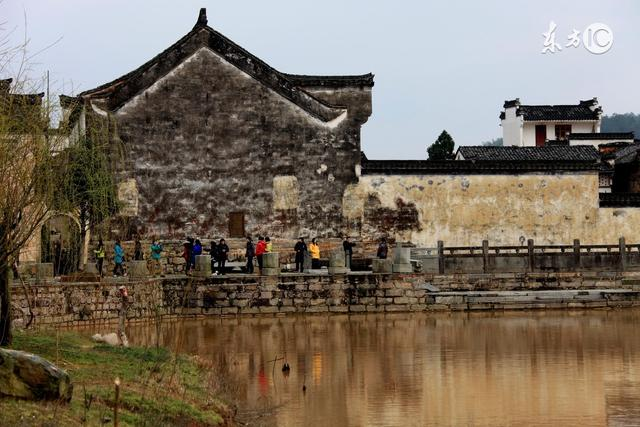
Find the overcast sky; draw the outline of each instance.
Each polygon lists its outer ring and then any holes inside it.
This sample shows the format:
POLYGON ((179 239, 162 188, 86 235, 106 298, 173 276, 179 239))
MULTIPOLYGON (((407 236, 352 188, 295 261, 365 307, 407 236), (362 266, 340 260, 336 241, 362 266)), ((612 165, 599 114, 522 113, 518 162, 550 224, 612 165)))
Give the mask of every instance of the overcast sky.
POLYGON ((460 145, 473 145, 502 135, 498 117, 504 100, 519 97, 524 104, 566 104, 598 96, 606 114, 640 111, 640 1, 521 1, 507 0, 460 1, 288 0, 250 1, 172 0, 4 0, 0 5, 0 20, 6 20, 3 30, 17 40, 24 34, 25 18, 32 53, 61 38, 56 44, 35 57, 32 74, 37 77, 50 70, 52 90, 69 94, 95 87, 134 69, 182 37, 193 27, 200 7, 208 7, 208 24, 282 72, 308 74, 351 74, 374 73, 373 114, 363 128, 362 145, 369 158, 424 158, 426 148, 445 128, 460 145), (544 37, 551 20, 557 24, 556 41, 564 47, 573 28, 581 31, 594 22, 606 23, 615 37, 610 51, 594 56, 582 46, 542 55, 544 37))

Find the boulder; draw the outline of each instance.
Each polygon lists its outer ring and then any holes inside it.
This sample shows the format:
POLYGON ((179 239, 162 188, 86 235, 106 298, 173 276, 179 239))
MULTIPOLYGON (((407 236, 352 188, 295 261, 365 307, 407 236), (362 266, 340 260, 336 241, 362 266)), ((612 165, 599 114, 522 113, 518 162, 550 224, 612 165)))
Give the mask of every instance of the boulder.
POLYGON ((56 400, 68 402, 72 399, 73 385, 68 374, 48 361, 37 355, 21 351, 0 349, 0 395, 35 400, 56 400))
POLYGON ((98 333, 92 336, 92 340, 97 343, 103 343, 114 346, 118 346, 121 345, 121 341, 116 333, 111 333, 102 335, 98 333))

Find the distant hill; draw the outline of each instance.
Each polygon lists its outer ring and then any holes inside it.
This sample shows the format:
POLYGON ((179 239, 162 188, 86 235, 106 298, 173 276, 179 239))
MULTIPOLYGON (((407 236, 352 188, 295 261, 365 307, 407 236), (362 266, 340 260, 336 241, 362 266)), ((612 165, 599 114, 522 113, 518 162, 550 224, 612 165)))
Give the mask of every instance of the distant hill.
POLYGON ((489 141, 485 141, 480 144, 483 146, 503 146, 503 138, 501 137, 497 138, 496 138, 489 141))
POLYGON ((636 138, 640 138, 640 114, 629 113, 619 114, 614 113, 610 116, 603 116, 601 124, 601 132, 626 132, 633 131, 636 138))

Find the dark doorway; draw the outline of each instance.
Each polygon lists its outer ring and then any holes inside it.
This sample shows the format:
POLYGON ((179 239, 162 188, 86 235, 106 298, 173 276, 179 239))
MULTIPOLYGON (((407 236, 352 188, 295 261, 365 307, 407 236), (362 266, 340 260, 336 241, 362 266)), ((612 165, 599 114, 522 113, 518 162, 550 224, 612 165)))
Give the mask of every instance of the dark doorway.
POLYGON ((535 127, 536 147, 540 147, 545 145, 546 137, 546 125, 536 125, 535 127))
POLYGON ((245 233, 245 227, 244 212, 230 212, 229 215, 229 237, 244 237, 245 233))

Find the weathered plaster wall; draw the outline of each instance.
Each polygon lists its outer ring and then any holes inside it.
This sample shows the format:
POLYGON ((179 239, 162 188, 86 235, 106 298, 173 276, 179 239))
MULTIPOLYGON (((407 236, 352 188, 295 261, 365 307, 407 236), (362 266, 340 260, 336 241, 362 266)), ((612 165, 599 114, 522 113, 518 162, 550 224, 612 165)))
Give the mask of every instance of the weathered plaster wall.
POLYGON ((350 186, 345 193, 343 214, 351 223, 360 225, 363 239, 373 239, 385 235, 424 246, 434 247, 440 239, 448 246, 479 245, 484 238, 496 245, 518 245, 524 239, 534 239, 537 244, 569 244, 575 239, 580 239, 583 244, 615 243, 621 235, 630 243, 640 242, 640 208, 599 208, 597 173, 531 174, 518 175, 426 175, 420 176, 366 175, 361 177, 359 184, 350 186))
POLYGON ((136 211, 147 235, 156 234, 163 238, 180 237, 187 233, 203 237, 229 235, 228 215, 232 212, 245 212, 246 233, 296 238, 299 234, 324 236, 338 234, 342 223, 342 195, 346 186, 356 182, 355 167, 360 158, 360 127, 370 115, 370 88, 325 90, 321 95, 326 99, 332 98, 347 108, 344 114, 328 122, 323 122, 232 65, 208 48, 201 48, 179 66, 120 108, 115 115, 119 137, 126 148, 126 166, 120 180, 129 183, 120 191, 128 200, 127 206, 136 211))

